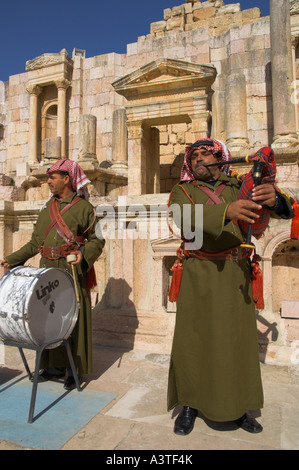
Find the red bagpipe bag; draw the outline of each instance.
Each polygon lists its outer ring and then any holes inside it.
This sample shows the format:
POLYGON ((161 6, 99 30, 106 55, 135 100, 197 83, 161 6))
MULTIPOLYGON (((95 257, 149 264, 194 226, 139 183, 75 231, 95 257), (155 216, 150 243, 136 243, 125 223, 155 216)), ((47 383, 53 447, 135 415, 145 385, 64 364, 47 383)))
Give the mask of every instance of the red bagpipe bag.
POLYGON ((294 213, 294 217, 292 220, 291 230, 291 234, 290 238, 293 239, 298 239, 299 237, 299 205, 297 200, 294 200, 292 204, 293 211, 294 213))
MULTIPOLYGON (((265 183, 274 185, 276 174, 276 162, 273 150, 268 147, 263 147, 255 153, 254 157, 250 159, 253 163, 256 160, 262 161, 264 164, 262 171, 262 179, 261 184, 265 184, 265 183)), ((260 238, 269 224, 270 214, 269 209, 264 207, 256 212, 260 217, 252 226, 252 234, 256 239, 260 238)), ((252 191, 254 186, 253 169, 250 172, 238 178, 242 180, 242 185, 239 191, 238 199, 251 199, 252 191)), ((248 231, 248 223, 242 221, 238 221, 238 224, 241 230, 245 235, 248 231)))

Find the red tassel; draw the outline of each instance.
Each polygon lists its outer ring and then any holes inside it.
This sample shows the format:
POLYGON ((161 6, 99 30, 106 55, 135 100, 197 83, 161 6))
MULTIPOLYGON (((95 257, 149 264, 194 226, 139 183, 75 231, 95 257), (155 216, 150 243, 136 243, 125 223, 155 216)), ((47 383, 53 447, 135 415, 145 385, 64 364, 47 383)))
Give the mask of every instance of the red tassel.
POLYGON ((251 265, 252 271, 252 286, 253 298, 255 305, 256 309, 263 309, 265 308, 264 304, 263 291, 263 275, 258 263, 261 259, 258 255, 254 255, 252 261, 251 265))
POLYGON ((88 271, 87 276, 87 286, 89 290, 90 290, 97 286, 97 282, 96 277, 94 266, 92 266, 92 268, 88 271))
POLYGON ((295 216, 292 220, 291 230, 291 234, 290 238, 293 239, 298 239, 299 237, 299 205, 296 199, 292 205, 295 216))
POLYGON ((183 267, 181 262, 178 258, 171 269, 173 273, 171 284, 169 292, 169 301, 173 302, 177 302, 179 292, 182 274, 183 267))

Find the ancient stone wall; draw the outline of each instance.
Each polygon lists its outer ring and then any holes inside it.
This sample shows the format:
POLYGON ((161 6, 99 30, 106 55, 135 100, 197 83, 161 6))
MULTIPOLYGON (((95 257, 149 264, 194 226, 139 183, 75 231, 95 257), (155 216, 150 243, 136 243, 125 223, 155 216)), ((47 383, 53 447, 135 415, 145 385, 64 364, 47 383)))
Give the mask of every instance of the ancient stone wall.
MULTIPOLYGON (((188 0, 183 4, 161 11, 161 20, 151 24, 145 34, 128 46, 125 54, 112 53, 90 57, 74 51, 71 58, 65 50, 42 55, 27 62, 24 73, 11 76, 8 82, 0 82, 0 229, 1 233, 0 256, 3 257, 29 239, 40 208, 49 195, 46 179, 46 168, 55 161, 65 156, 80 163, 91 181, 89 190, 100 217, 105 204, 113 205, 116 216, 123 211, 123 197, 131 206, 142 204, 148 208, 155 201, 157 205, 155 216, 158 222, 164 215, 169 192, 179 178, 185 146, 202 137, 212 136, 226 142, 234 156, 244 156, 264 146, 273 146, 278 161, 277 182, 281 188, 299 199, 298 162, 299 109, 297 92, 299 76, 299 1, 271 0, 271 17, 261 17, 259 7, 241 11, 239 3, 226 4, 221 0, 196 1, 188 0)), ((126 238, 109 238, 104 252, 96 266, 98 285, 93 294, 95 340, 105 344, 125 345, 125 337, 135 346, 169 353, 175 308, 166 300, 169 281, 169 267, 175 257, 178 241, 159 232, 151 239, 146 232, 147 212, 131 225, 132 216, 125 214, 120 226, 130 228, 126 238), (142 238, 129 236, 132 226, 142 227, 142 238)), ((259 315, 260 341, 272 361, 285 356, 274 349, 289 347, 296 336, 298 320, 281 316, 280 309, 284 300, 297 301, 299 296, 288 293, 288 299, 282 299, 285 289, 274 290, 277 283, 288 275, 292 286, 298 282, 298 245, 288 245, 290 222, 273 220, 257 247, 263 259, 266 308, 259 315), (289 270, 284 267, 291 255, 295 260, 289 270), (270 336, 276 323, 279 335, 270 336)), ((293 303, 286 306, 292 316, 293 303)), ((249 168, 238 167, 241 173, 249 168)))

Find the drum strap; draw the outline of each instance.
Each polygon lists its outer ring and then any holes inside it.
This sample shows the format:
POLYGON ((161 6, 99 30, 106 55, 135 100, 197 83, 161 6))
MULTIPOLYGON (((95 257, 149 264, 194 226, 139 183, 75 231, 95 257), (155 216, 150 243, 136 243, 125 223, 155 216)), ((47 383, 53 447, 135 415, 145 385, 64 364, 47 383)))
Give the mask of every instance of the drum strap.
MULTIPOLYGON (((50 259, 57 259, 61 257, 66 257, 69 252, 76 250, 75 245, 76 244, 78 248, 84 244, 85 237, 84 235, 94 223, 96 217, 94 212, 94 217, 93 221, 89 227, 85 230, 81 236, 75 236, 71 231, 63 219, 62 216, 68 209, 82 199, 79 197, 75 197, 71 203, 69 203, 60 213, 56 199, 51 199, 49 207, 49 211, 51 219, 51 222, 45 233, 45 239, 50 229, 54 226, 58 233, 66 242, 68 246, 54 247, 57 251, 54 258, 51 252, 52 248, 50 247, 42 247, 43 243, 39 248, 39 250, 42 256, 46 256, 50 259), (58 252, 60 247, 61 249, 59 254, 58 252), (69 249, 64 250, 64 247, 69 249)), ((90 289, 94 288, 97 284, 94 266, 92 266, 87 273, 87 280, 88 288, 90 289)))
MULTIPOLYGON (((49 209, 51 220, 51 222, 47 229, 45 233, 44 239, 45 239, 50 230, 54 225, 57 231, 58 221, 58 219, 64 220, 60 217, 70 208, 75 204, 81 200, 81 198, 79 197, 75 197, 72 202, 66 205, 64 209, 63 208, 61 212, 59 212, 57 201, 53 198, 50 202, 49 209), (52 206, 55 204, 56 208, 52 206)), ((63 222, 63 224, 67 227, 64 221, 63 222)))
MULTIPOLYGON (((69 245, 70 242, 75 240, 75 237, 63 219, 58 207, 57 201, 56 199, 52 199, 49 206, 49 211, 52 222, 58 233, 69 245)), ((77 202, 75 198, 72 202, 65 207, 66 211, 68 209, 77 202)), ((78 199, 80 200, 79 196, 78 199)))

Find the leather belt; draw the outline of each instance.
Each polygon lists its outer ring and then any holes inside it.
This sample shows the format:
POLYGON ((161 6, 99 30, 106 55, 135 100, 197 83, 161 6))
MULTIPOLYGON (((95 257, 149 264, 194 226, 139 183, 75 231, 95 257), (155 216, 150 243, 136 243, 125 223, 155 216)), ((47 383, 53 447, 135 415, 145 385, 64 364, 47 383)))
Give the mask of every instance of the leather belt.
POLYGON ((48 247, 46 247, 42 245, 38 247, 38 250, 42 257, 49 259, 56 260, 61 258, 65 258, 71 253, 78 250, 80 246, 84 246, 84 237, 75 237, 76 240, 71 242, 70 244, 64 244, 60 246, 48 247))
POLYGON ((251 257, 252 250, 239 246, 232 249, 218 252, 216 251, 199 250, 189 251, 183 249, 183 255, 187 258, 191 257, 196 258, 202 260, 227 260, 238 261, 247 258, 251 257))

